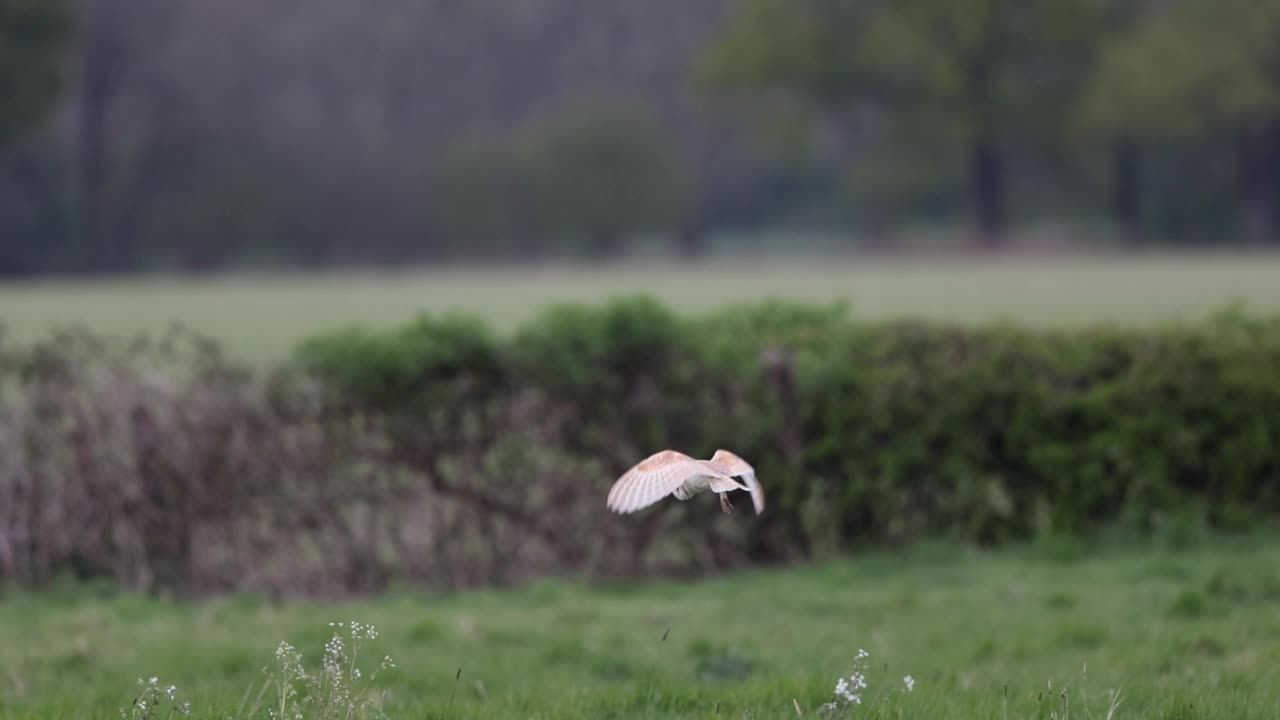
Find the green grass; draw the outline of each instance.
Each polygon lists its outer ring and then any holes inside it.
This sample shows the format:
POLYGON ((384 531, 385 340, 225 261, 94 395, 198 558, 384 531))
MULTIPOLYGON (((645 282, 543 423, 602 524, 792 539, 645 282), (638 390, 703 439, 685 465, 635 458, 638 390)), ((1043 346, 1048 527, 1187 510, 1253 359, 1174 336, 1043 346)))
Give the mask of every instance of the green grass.
POLYGON ((791 718, 793 697, 811 718, 862 647, 872 653, 862 717, 949 718, 1104 718, 1113 689, 1124 694, 1116 719, 1238 720, 1280 718, 1280 537, 1093 549, 1068 541, 985 554, 937 545, 786 570, 759 571, 689 584, 651 583, 592 588, 563 580, 515 590, 432 594, 401 589, 374 600, 275 603, 242 596, 195 602, 162 601, 76 587, 7 595, 0 605, 0 717, 22 720, 110 717, 129 700, 137 678, 158 675, 196 705, 195 717, 213 720, 235 713, 245 688, 258 681, 278 642, 287 638, 314 663, 328 635, 331 619, 375 622, 382 636, 366 649, 372 659, 392 654, 399 667, 380 678, 391 718, 712 718, 791 718), (913 694, 892 693, 883 706, 872 701, 908 674, 917 678, 913 694))
POLYGON ((160 278, 108 281, 46 281, 0 284, 0 323, 21 340, 42 336, 52 328, 79 322, 113 335, 160 330, 175 320, 223 340, 235 354, 256 359, 278 359, 308 334, 351 323, 396 324, 424 310, 462 310, 486 316, 502 331, 516 326, 553 301, 597 301, 626 292, 650 292, 679 310, 705 310, 730 302, 771 297, 822 301, 849 298, 856 314, 869 318, 914 316, 964 321, 1006 319, 1048 325, 1103 321, 1134 322, 1196 318, 1236 300, 1257 311, 1280 311, 1280 254, 1197 256, 1159 255, 1120 257, 877 260, 829 259, 718 261, 688 268, 662 262, 624 265, 369 273, 233 276, 206 279, 160 278))

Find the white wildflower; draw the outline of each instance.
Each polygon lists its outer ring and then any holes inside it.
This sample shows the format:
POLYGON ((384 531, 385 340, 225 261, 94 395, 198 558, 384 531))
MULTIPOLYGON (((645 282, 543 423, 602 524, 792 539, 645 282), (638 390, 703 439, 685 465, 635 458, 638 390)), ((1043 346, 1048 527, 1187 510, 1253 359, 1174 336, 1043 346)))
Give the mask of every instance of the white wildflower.
MULTIPOLYGON (((837 678, 833 694, 832 701, 819 706, 820 716, 825 718, 846 717, 852 712, 852 706, 864 704, 864 695, 870 684, 868 677, 870 653, 860 647, 857 651, 853 667, 849 675, 837 678)), ((911 675, 905 675, 902 680, 905 691, 909 693, 914 690, 915 680, 911 675)), ((884 694, 871 696, 867 704, 876 704, 884 694)))
POLYGON ((857 690, 865 689, 866 684, 860 673, 856 673, 847 679, 843 677, 839 678, 835 687, 834 695, 848 703, 861 704, 861 695, 857 690))
POLYGON ((866 689, 867 685, 865 675, 861 672, 854 672, 849 678, 851 686, 855 689, 866 689))

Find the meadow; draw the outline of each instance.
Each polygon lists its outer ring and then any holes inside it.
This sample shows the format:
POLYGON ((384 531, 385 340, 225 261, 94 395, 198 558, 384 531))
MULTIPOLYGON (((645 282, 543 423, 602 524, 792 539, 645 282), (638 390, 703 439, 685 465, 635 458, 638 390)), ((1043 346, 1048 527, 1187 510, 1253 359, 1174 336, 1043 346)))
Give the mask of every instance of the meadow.
POLYGON ((866 687, 844 717, 923 718, 1075 718, 1244 720, 1280 717, 1280 536, 1221 537, 1171 531, 1157 540, 1090 545, 1068 540, 1046 541, 989 553, 940 543, 824 561, 802 568, 763 570, 692 582, 667 581, 594 586, 569 580, 545 581, 522 588, 440 594, 401 588, 378 599, 277 603, 242 595, 193 602, 151 598, 73 585, 36 594, 9 592, 0 604, 0 716, 14 720, 113 717, 136 696, 138 678, 176 685, 176 700, 192 702, 195 718, 248 717, 279 642, 288 640, 314 670, 335 623, 353 620, 376 625, 378 638, 365 643, 358 666, 370 671, 388 654, 397 666, 381 672, 371 685, 388 718, 769 718, 818 717, 839 676, 849 676, 862 648, 866 687))
MULTIPOLYGON (((175 701, 192 703, 192 718, 266 718, 274 689, 266 684, 281 641, 296 647, 314 674, 333 633, 346 638, 351 620, 375 625, 379 635, 362 647, 360 686, 386 655, 395 661, 368 685, 389 718, 820 718, 839 678, 865 673, 859 704, 840 709, 840 718, 1245 720, 1280 717, 1280 534, 1221 536, 1174 522, 1153 538, 1091 542, 1056 537, 994 551, 936 542, 899 550, 867 550, 801 567, 764 569, 686 582, 640 578, 624 584, 550 578, 521 587, 451 592, 401 586, 377 597, 282 601, 245 594, 199 599, 143 596, 102 584, 67 581, 34 591, 0 587, 0 720, 43 720, 137 716, 138 685, 175 686, 175 701)), ((642 291, 679 310, 694 311, 761 297, 850 301, 855 315, 870 318, 925 317, 970 323, 1001 319, 1046 326, 1107 322, 1144 323, 1196 319, 1232 301, 1259 312, 1280 311, 1280 255, 1069 259, 762 261, 470 270, 0 283, 0 323, 21 341, 76 322, 113 335, 161 329, 174 320, 220 339, 233 354, 267 362, 284 357, 304 336, 349 323, 392 326, 424 310, 471 312, 509 330, 556 301, 592 301, 642 291)), ((154 717, 168 717, 173 704, 166 698, 154 717)))
POLYGON ((705 311, 731 302, 778 298, 823 302, 847 298, 855 315, 864 318, 922 317, 965 322, 1004 320, 1049 325, 1107 322, 1138 323, 1197 319, 1226 304, 1239 302, 1252 311, 1280 310, 1280 255, 1262 253, 1205 255, 1158 253, 1151 255, 982 258, 825 258, 714 260, 692 265, 642 261, 614 266, 567 265, 365 273, 228 275, 202 278, 167 277, 115 280, 50 280, 0 283, 0 324, 18 341, 41 337, 54 327, 81 324, 109 334, 156 332, 176 321, 222 341, 234 355, 268 361, 284 356, 304 337, 345 324, 396 325, 424 311, 461 311, 482 316, 501 331, 522 324, 552 302, 598 302, 620 294, 647 293, 678 311, 705 311))

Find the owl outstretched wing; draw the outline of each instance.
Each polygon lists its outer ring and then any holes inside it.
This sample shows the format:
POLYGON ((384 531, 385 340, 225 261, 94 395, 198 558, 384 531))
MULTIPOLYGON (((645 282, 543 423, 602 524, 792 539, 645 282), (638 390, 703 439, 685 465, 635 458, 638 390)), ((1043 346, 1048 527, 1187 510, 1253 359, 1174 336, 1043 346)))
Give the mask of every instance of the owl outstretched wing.
POLYGON ((674 450, 664 450, 645 459, 627 471, 615 482, 608 496, 607 507, 613 512, 628 514, 649 506, 664 498, 689 481, 702 477, 721 480, 729 480, 726 476, 700 461, 674 450))
POLYGON ((722 449, 718 449, 711 459, 705 462, 715 470, 728 476, 736 478, 741 478, 746 490, 750 493, 755 511, 758 515, 764 510, 765 502, 764 491, 756 476, 754 468, 748 463, 732 452, 722 449))

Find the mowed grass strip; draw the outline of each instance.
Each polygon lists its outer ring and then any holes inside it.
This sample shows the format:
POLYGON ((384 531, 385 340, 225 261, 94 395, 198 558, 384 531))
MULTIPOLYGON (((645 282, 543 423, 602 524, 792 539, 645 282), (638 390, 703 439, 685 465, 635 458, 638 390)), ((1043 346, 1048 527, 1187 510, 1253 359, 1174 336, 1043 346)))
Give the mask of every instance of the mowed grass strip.
POLYGON ((1069 540, 991 553, 934 545, 787 570, 761 571, 691 583, 655 582, 596 587, 565 581, 543 582, 521 589, 435 594, 401 589, 372 600, 274 603, 246 596, 189 602, 151 599, 72 585, 33 594, 9 591, 0 602, 0 717, 22 720, 112 716, 131 701, 137 680, 155 675, 195 705, 194 718, 235 717, 246 689, 260 682, 280 640, 294 644, 314 667, 336 620, 375 623, 380 636, 363 650, 370 669, 389 653, 399 666, 378 677, 391 718, 795 718, 794 700, 809 718, 830 698, 837 676, 847 675, 860 647, 871 653, 862 705, 852 717, 985 719, 990 718, 1106 717, 1118 690, 1122 699, 1114 718, 1240 720, 1280 716, 1280 536, 1091 550, 1069 540), (903 693, 903 677, 914 677, 914 692, 903 693))
POLYGON ((660 261, 609 266, 555 266, 372 273, 250 275, 203 278, 157 278, 101 281, 69 280, 0 283, 0 322, 20 341, 45 336, 52 328, 81 324, 106 333, 126 335, 161 331, 175 321, 221 340, 237 356, 260 360, 281 359, 302 337, 347 324, 394 325, 424 311, 462 311, 486 317, 500 331, 514 328, 553 302, 599 302, 624 293, 649 293, 679 311, 703 311, 735 302, 774 298, 816 301, 850 300, 855 314, 865 318, 922 317, 967 322, 1009 320, 1047 326, 1101 322, 1140 323, 1198 318, 1234 301, 1255 312, 1280 311, 1280 253, 1244 255, 1172 255, 1059 258, 853 260, 848 258, 704 262, 690 266, 660 261))

